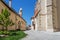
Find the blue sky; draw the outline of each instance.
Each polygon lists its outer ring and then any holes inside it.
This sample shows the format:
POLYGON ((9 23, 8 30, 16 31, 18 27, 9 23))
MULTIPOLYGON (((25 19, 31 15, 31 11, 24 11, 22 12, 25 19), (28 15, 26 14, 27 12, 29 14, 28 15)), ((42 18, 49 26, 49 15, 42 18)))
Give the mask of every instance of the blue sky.
MULTIPOLYGON (((28 25, 31 24, 31 18, 34 14, 34 12, 35 4, 36 0, 12 0, 12 8, 16 10, 16 12, 19 12, 19 9, 22 8, 23 9, 23 13, 22 17, 26 20, 28 25)), ((5 0, 5 1, 8 5, 9 1, 8 3, 9 0, 5 0)))

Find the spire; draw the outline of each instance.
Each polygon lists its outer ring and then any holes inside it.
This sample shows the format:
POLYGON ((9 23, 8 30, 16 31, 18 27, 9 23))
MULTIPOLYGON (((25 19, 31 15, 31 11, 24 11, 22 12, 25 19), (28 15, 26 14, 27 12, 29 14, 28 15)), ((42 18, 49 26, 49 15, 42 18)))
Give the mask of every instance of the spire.
POLYGON ((9 6, 10 8, 12 4, 12 0, 9 0, 9 6))
POLYGON ((22 8, 20 8, 19 13, 19 14, 22 18, 22 8))

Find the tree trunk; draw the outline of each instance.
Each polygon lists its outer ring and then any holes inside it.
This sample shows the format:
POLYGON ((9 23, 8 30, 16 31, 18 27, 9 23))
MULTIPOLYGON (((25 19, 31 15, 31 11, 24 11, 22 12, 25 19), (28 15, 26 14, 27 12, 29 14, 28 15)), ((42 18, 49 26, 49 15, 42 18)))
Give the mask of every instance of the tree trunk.
POLYGON ((2 25, 2 31, 4 31, 4 27, 2 25))
POLYGON ((6 26, 6 30, 7 32, 7 28, 6 26))
POLYGON ((8 35, 7 30, 7 26, 5 30, 6 30, 5 36, 6 35, 8 35))

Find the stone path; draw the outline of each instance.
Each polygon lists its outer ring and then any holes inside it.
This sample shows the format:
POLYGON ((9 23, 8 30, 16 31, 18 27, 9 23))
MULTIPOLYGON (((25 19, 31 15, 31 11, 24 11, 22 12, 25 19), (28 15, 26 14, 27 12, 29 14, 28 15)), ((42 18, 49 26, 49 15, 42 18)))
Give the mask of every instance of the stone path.
POLYGON ((25 31, 26 34, 29 34, 24 38, 21 40, 60 40, 60 32, 56 32, 52 33, 54 32, 50 32, 38 31, 33 31, 29 30, 31 31, 25 31))

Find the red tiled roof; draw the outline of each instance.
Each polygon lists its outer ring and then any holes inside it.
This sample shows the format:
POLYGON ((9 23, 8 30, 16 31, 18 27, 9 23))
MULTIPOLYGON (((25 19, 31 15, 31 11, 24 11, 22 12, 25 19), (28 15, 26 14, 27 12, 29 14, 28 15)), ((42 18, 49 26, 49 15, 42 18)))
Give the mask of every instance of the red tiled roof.
POLYGON ((34 16, 30 18, 33 19, 38 15, 38 14, 40 10, 36 9, 34 13, 34 16))
POLYGON ((34 13, 34 17, 36 17, 38 14, 39 10, 37 8, 34 13))
MULTIPOLYGON (((35 9, 34 16, 30 19, 34 19, 38 14, 40 10, 36 9, 35 9)), ((36 1, 36 5, 35 8, 39 5, 41 4, 37 2, 36 1)), ((41 6, 39 6, 39 7, 40 7, 41 6)))

